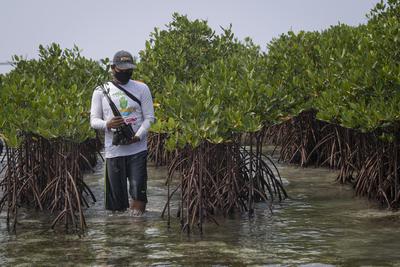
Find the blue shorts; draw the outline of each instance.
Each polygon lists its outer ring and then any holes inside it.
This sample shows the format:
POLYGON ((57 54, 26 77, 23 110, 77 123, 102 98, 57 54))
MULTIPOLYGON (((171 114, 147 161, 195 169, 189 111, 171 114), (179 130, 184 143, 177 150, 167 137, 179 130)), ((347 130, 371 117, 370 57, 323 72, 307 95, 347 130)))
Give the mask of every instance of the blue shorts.
POLYGON ((132 199, 142 201, 147 203, 147 151, 143 151, 133 155, 111 158, 106 158, 105 185, 105 207, 107 210, 120 211, 126 210, 129 206, 129 202, 127 182, 129 180, 129 194, 132 199))

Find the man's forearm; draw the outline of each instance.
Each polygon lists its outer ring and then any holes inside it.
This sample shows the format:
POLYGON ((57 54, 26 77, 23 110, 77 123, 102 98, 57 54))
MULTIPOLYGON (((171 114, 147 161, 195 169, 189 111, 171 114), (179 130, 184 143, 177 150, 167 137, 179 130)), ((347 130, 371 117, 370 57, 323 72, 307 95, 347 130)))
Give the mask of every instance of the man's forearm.
POLYGON ((99 118, 97 118, 91 117, 90 123, 92 128, 99 130, 106 130, 107 126, 107 122, 106 121, 99 118))

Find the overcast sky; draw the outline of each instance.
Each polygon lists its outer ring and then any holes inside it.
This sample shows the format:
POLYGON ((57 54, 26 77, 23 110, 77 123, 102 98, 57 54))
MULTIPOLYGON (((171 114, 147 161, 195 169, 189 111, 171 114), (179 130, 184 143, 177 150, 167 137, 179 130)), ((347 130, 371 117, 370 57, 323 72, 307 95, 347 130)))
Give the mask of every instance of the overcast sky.
MULTIPOLYGON (((0 62, 8 61, 15 54, 31 58, 36 57, 39 44, 47 45, 52 42, 57 42, 64 48, 70 48, 75 44, 83 50, 82 55, 96 59, 107 57, 112 57, 115 51, 122 49, 130 51, 133 55, 137 55, 139 50, 143 49, 145 41, 154 27, 162 28, 170 21, 173 11, 188 15, 192 19, 206 19, 214 30, 218 30, 220 25, 226 28, 232 22, 235 35, 240 39, 249 36, 264 49, 270 40, 289 30, 321 30, 339 22, 354 25, 367 22, 365 16, 379 0, 249 0, 245 1, 233 0, 149 0, 145 1, 141 0, 68 0, 0 0, 0 62)), ((9 71, 9 67, 0 65, 0 74, 9 71)))

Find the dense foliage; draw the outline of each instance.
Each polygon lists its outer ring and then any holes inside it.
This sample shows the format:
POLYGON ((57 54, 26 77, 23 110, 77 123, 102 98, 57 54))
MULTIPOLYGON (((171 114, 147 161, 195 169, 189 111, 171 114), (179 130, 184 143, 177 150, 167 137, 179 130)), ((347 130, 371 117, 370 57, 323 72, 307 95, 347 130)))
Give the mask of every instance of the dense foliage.
POLYGON ((268 53, 264 53, 248 39, 243 42, 238 41, 229 29, 218 35, 210 29, 205 21, 189 21, 187 17, 174 14, 173 20, 164 31, 157 29, 152 34, 141 57, 135 77, 144 81, 150 85, 155 93, 158 123, 153 127, 153 131, 169 133, 168 147, 172 149, 177 145, 181 147, 189 143, 194 148, 203 140, 219 143, 229 141, 234 133, 253 132, 258 130, 264 125, 279 123, 297 115, 304 110, 316 110, 319 119, 346 127, 367 132, 379 130, 386 140, 392 140, 397 129, 400 113, 400 87, 399 42, 400 38, 399 1, 390 1, 386 4, 380 3, 372 10, 367 24, 354 27, 342 24, 337 25, 321 32, 290 32, 275 39, 268 45, 268 53))
POLYGON ((275 90, 276 95, 289 100, 280 108, 292 116, 298 115, 300 111, 311 108, 318 111, 317 117, 322 120, 365 132, 384 130, 394 134, 398 129, 398 124, 400 117, 400 61, 399 55, 400 25, 399 15, 400 11, 399 1, 388 1, 387 5, 380 2, 373 10, 369 16, 370 20, 367 24, 354 27, 341 24, 332 27, 320 33, 316 32, 301 32, 297 34, 290 32, 271 42, 266 60, 266 80, 275 90))
POLYGON ((79 143, 95 135, 89 124, 90 101, 93 90, 107 75, 101 65, 95 61, 87 59, 81 56, 78 47, 62 50, 58 44, 52 44, 47 47, 39 46, 39 59, 26 60, 18 56, 14 56, 15 68, 2 78, 0 93, 0 102, 5 104, 0 105, 0 129, 9 146, 16 146, 20 143, 23 133, 29 133, 36 134, 48 139, 61 138, 79 143))
MULTIPOLYGON (((147 83, 151 88, 154 96, 158 121, 152 128, 154 132, 167 132, 170 136, 168 147, 190 145, 194 148, 203 140, 219 143, 229 141, 235 133, 254 132, 266 124, 279 123, 306 110, 315 109, 319 119, 366 132, 370 132, 378 129, 386 132, 386 137, 392 140, 398 128, 399 116, 400 58, 398 49, 400 40, 399 1, 394 0, 378 4, 371 12, 368 23, 355 27, 339 24, 321 32, 290 32, 275 39, 268 45, 268 52, 264 53, 248 39, 243 42, 237 41, 230 28, 223 29, 221 34, 217 34, 202 20, 191 21, 185 16, 174 14, 172 22, 163 30, 155 28, 140 56, 134 77, 147 83)), ((1 107, 0 127, 9 144, 17 144, 18 131, 32 132, 48 138, 63 137, 81 142, 94 134, 88 123, 88 112, 91 92, 104 72, 98 63, 81 57, 77 48, 62 50, 54 44, 47 48, 40 47, 39 60, 24 60, 15 56, 16 68, 1 79, 1 101, 8 104, 1 107)))
POLYGON ((262 57, 259 47, 253 44, 250 39, 240 42, 234 36, 230 28, 222 29, 222 33, 218 35, 208 27, 206 21, 189 21, 187 17, 174 14, 172 22, 167 25, 167 29, 161 31, 157 29, 151 35, 151 39, 147 42, 145 50, 140 53, 141 59, 134 75, 151 86, 156 100, 156 116, 158 120, 151 130, 158 132, 164 132, 170 135, 166 145, 170 150, 177 146, 182 147, 188 144, 195 148, 203 141, 207 140, 213 143, 220 143, 228 141, 237 133, 258 131, 262 125, 261 116, 255 112, 263 113, 266 101, 271 102, 267 95, 266 86, 257 78, 257 72, 261 71, 260 64, 262 57))

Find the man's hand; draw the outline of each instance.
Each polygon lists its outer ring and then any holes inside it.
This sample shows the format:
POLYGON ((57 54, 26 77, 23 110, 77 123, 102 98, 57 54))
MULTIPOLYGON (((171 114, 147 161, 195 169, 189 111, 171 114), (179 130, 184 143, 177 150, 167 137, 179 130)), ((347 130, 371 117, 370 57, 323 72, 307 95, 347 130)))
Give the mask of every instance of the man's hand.
POLYGON ((124 123, 124 119, 122 117, 118 116, 114 117, 108 121, 107 121, 106 125, 108 129, 114 128, 114 129, 119 127, 123 125, 124 123))
POLYGON ((138 136, 134 136, 134 138, 133 136, 129 143, 130 144, 132 144, 140 141, 140 138, 138 136))
POLYGON ((140 141, 140 138, 138 136, 134 136, 132 139, 132 143, 135 143, 140 141))

